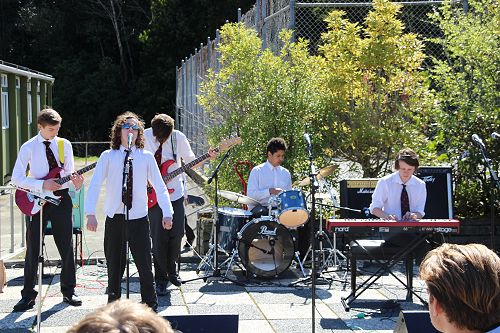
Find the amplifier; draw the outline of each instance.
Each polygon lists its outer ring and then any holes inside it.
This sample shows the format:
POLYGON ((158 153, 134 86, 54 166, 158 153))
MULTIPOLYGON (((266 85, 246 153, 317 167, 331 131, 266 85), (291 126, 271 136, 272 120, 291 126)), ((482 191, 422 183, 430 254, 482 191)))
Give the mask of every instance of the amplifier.
POLYGON ((416 175, 426 183, 427 197, 425 208, 425 219, 449 219, 453 218, 453 201, 452 178, 452 167, 420 167, 416 175))
POLYGON ((341 206, 356 209, 363 210, 359 213, 341 209, 340 214, 341 218, 355 218, 359 219, 372 218, 374 217, 370 214, 367 215, 364 211, 370 206, 373 192, 378 181, 378 178, 365 178, 361 179, 354 179, 342 180, 340 183, 340 202, 341 206))

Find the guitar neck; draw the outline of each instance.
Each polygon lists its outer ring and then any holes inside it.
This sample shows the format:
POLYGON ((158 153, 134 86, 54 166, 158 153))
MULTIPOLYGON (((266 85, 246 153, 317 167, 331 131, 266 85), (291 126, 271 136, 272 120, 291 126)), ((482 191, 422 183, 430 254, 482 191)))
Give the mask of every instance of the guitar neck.
MULTIPOLYGON (((179 175, 187 170, 191 169, 193 167, 197 164, 209 158, 210 156, 208 152, 207 152, 194 160, 175 170, 171 173, 168 174, 163 178, 165 182, 167 182, 179 175)), ((217 152, 220 150, 218 148, 214 150, 217 152)))
MULTIPOLYGON (((79 175, 80 175, 92 169, 96 166, 97 162, 95 162, 75 172, 79 175)), ((62 185, 67 182, 71 179, 71 175, 66 176, 61 178, 55 181, 60 185, 62 185)))

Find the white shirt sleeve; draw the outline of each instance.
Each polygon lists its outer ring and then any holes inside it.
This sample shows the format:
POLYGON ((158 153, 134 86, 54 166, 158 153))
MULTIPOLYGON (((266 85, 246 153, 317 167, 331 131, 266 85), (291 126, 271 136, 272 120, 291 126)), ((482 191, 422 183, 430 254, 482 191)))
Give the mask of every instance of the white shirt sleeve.
POLYGON ((14 167, 12 174, 11 181, 13 185, 23 188, 31 190, 37 192, 42 192, 43 188, 43 184, 44 180, 39 180, 33 177, 26 175, 28 165, 31 159, 31 146, 28 144, 24 144, 20 149, 14 167))
POLYGON ((84 207, 85 215, 96 215, 96 207, 98 200, 101 186, 104 180, 107 176, 106 172, 108 164, 109 158, 109 151, 104 151, 100 156, 98 160, 92 177, 89 184, 85 198, 85 205, 84 207))
POLYGON ((197 158, 196 157, 193 151, 187 138, 183 133, 179 131, 175 131, 172 135, 176 135, 177 143, 177 152, 179 152, 179 157, 181 157, 184 161, 186 164, 192 161, 197 158))
POLYGON ((251 170, 248 181, 247 188, 247 195, 252 198, 258 201, 260 201, 270 196, 268 188, 262 189, 259 188, 259 181, 260 173, 261 169, 257 169, 255 168, 251 170))
POLYGON ((383 179, 379 180, 372 195, 372 199, 371 203, 369 207, 370 213, 374 214, 372 213, 375 208, 383 209, 384 208, 385 202, 387 199, 387 191, 388 193, 387 185, 387 181, 383 179))
POLYGON ((414 202, 415 208, 411 208, 412 211, 421 214, 422 218, 425 214, 425 208, 426 200, 427 196, 426 185, 425 183, 418 183, 418 195, 416 199, 414 202))

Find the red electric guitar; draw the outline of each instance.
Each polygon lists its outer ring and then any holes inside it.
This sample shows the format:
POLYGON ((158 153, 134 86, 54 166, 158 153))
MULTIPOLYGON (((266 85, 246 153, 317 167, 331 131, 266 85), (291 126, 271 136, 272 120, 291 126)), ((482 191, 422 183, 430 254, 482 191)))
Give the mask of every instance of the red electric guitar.
MULTIPOLYGON (((34 197, 30 191, 26 192, 22 190, 16 190, 15 195, 15 201, 21 212, 28 216, 32 216, 37 214, 40 210, 40 206, 39 199, 34 197)), ((55 195, 52 191, 42 190, 42 193, 34 192, 32 193, 43 198, 52 199, 60 199, 60 197, 55 195)), ((60 172, 60 171, 64 170, 60 167, 56 167, 50 171, 48 175, 41 179, 45 180, 58 177, 60 172)), ((96 167, 97 162, 95 162, 75 172, 80 175, 96 167)), ((62 185, 71 180, 70 175, 55 180, 58 184, 62 185)))
MULTIPOLYGON (((188 163, 180 167, 169 173, 168 170, 169 167, 177 161, 173 160, 169 160, 164 162, 160 167, 160 172, 165 183, 165 184, 177 176, 190 169, 196 165, 210 157, 208 152, 203 155, 188 163)), ((222 151, 226 151, 236 145, 241 144, 242 141, 240 137, 235 137, 230 139, 222 141, 217 148, 213 149, 217 153, 222 151)), ((148 208, 152 207, 157 203, 157 199, 155 191, 152 187, 148 187, 148 208)), ((175 189, 168 189, 169 193, 173 193, 175 189)))

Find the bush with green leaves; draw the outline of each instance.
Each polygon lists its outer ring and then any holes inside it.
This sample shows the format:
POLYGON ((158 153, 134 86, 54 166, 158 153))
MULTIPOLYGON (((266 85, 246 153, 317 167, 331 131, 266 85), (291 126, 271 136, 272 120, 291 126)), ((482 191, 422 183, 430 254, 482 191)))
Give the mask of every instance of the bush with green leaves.
MULTIPOLYGON (((235 135, 241 136, 243 140, 242 145, 233 150, 226 167, 222 168, 221 188, 237 191, 241 191, 241 184, 232 168, 236 161, 248 160, 256 165, 266 160, 265 150, 268 140, 273 137, 283 137, 289 146, 284 166, 297 176, 306 176, 308 164, 303 137, 304 131, 309 130, 308 125, 321 107, 321 100, 318 75, 321 70, 321 59, 309 55, 306 41, 290 42, 292 33, 285 31, 280 34, 284 45, 279 54, 275 55, 268 49, 262 50, 261 41, 254 30, 247 29, 241 24, 230 23, 223 26, 221 30, 221 42, 218 49, 220 53, 220 71, 211 71, 202 85, 199 102, 219 125, 209 129, 209 142, 213 145, 227 137, 235 135)), ((323 154, 317 154, 316 163, 323 166, 325 163, 323 154)))
POLYGON ((454 177, 455 189, 455 200, 457 211, 460 216, 471 216, 488 214, 491 202, 490 198, 491 184, 489 175, 486 171, 480 151, 471 139, 472 134, 478 134, 484 141, 490 155, 493 168, 498 171, 499 164, 500 142, 490 139, 490 134, 500 129, 500 8, 497 0, 470 0, 465 8, 453 3, 447 3, 430 17, 439 26, 443 33, 442 38, 432 40, 442 45, 444 52, 444 59, 434 59, 435 65, 432 71, 432 77, 442 106, 438 123, 438 135, 434 143, 441 153, 440 159, 447 160, 456 166, 454 177))
POLYGON ((327 107, 318 124, 326 134, 323 145, 332 147, 334 155, 359 163, 362 167, 364 177, 377 177, 388 172, 391 168, 394 155, 403 147, 413 148, 421 157, 423 163, 428 164, 433 162, 433 154, 426 136, 429 131, 428 125, 435 107, 435 99, 429 88, 426 75, 421 68, 425 56, 422 43, 415 34, 404 33, 404 25, 397 17, 401 6, 385 0, 376 0, 363 25, 350 22, 343 11, 337 10, 331 12, 327 18, 328 29, 322 36, 323 42, 318 49, 324 58, 324 70, 320 73, 322 82, 322 97, 327 107))

